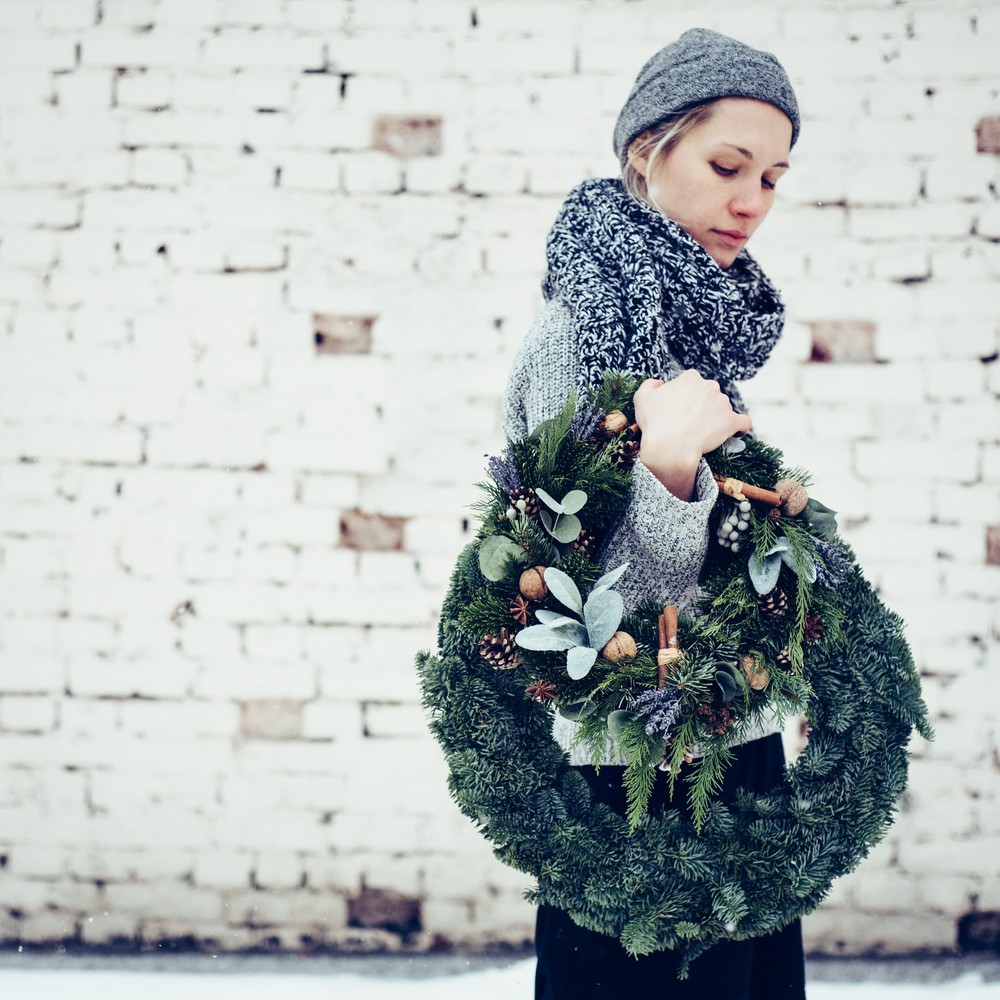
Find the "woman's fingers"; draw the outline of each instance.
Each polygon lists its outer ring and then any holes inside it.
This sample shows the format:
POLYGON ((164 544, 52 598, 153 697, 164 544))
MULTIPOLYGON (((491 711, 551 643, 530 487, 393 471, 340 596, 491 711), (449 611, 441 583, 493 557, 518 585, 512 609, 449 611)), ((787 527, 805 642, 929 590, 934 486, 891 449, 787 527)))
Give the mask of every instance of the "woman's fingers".
POLYGON ((745 414, 733 412, 737 422, 737 429, 732 433, 740 435, 745 434, 750 431, 752 424, 751 418, 745 414))
POLYGON ((730 436, 748 432, 751 426, 750 418, 733 410, 731 401, 715 380, 705 379, 695 369, 688 369, 668 382, 658 379, 646 379, 635 392, 636 420, 645 435, 652 434, 656 438, 647 443, 646 455, 675 453, 697 446, 699 455, 711 451, 730 436))

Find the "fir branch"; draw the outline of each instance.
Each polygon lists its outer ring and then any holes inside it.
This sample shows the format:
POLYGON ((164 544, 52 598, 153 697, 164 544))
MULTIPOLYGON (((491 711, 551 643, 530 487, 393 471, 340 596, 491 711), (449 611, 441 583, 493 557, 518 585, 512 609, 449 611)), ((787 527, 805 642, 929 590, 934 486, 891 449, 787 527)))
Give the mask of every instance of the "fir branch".
POLYGON ((689 770, 686 780, 689 785, 688 800, 695 830, 700 833, 708 817, 713 797, 721 789, 726 769, 733 759, 733 754, 724 741, 725 737, 707 739, 702 745, 703 756, 695 761, 689 770))
POLYGON ((633 396, 644 378, 629 373, 618 371, 610 371, 605 373, 601 386, 590 391, 592 405, 597 409, 605 414, 616 410, 620 410, 627 413, 633 409, 633 396))
POLYGON ((665 749, 665 743, 659 735, 647 733, 643 721, 633 719, 623 729, 619 744, 628 762, 622 779, 626 790, 627 818, 630 831, 637 829, 644 819, 658 772, 656 767, 665 749))
POLYGON ((539 482, 551 481, 555 473, 560 449, 567 439, 570 426, 576 407, 576 393, 572 392, 560 412, 554 417, 541 423, 529 437, 537 442, 537 464, 534 471, 539 482))
POLYGON ((511 615, 509 603, 486 588, 482 588, 468 605, 459 612, 458 617, 459 628, 477 642, 488 634, 497 634, 501 628, 513 629, 517 626, 511 615))

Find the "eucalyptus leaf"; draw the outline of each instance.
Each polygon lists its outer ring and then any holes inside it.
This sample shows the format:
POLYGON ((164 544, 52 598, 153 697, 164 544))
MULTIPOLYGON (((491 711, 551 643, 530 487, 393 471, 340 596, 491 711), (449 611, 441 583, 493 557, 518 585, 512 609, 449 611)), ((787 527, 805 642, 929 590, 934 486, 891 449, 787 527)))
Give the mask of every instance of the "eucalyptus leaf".
POLYGON ((608 713, 607 722, 608 734, 616 741, 620 741, 625 728, 630 722, 637 718, 637 714, 628 710, 620 709, 608 713))
POLYGON ((618 567, 604 574, 596 581, 591 590, 592 594, 608 589, 616 583, 624 574, 630 564, 626 562, 618 567))
POLYGON ((579 512, 586 503, 588 498, 586 492, 579 490, 572 490, 566 494, 561 502, 562 512, 566 514, 575 514, 579 512))
POLYGON ((776 585, 780 574, 781 560, 777 554, 767 557, 761 562, 754 553, 748 561, 748 570, 751 581, 758 594, 765 594, 770 592, 776 585))
POLYGON ((583 602, 580 592, 575 583, 565 572, 555 567, 547 567, 543 575, 545 582, 553 596, 564 605, 579 614, 583 614, 583 602))
POLYGON ((813 498, 808 499, 806 510, 811 513, 835 515, 838 512, 825 505, 821 502, 813 498))
POLYGON ((550 509, 558 514, 566 513, 561 503, 557 501, 546 491, 540 487, 536 487, 535 492, 538 498, 544 502, 550 509))
POLYGON ((597 709, 596 703, 588 698, 560 704, 557 709, 560 715, 571 721, 581 721, 594 713, 597 709))
POLYGON ((622 596, 617 591, 606 590, 596 593, 591 593, 584 607, 584 619, 590 644, 597 650, 601 650, 617 630, 623 616, 624 604, 622 596))
POLYGON ((551 512, 544 510, 540 510, 539 516, 544 528, 549 534, 553 534, 553 528, 558 515, 554 518, 551 512))
POLYGON ((810 498, 803 513, 814 531, 820 538, 829 541, 834 541, 837 531, 836 512, 817 501, 810 498))
POLYGON ((494 582, 499 582, 506 575, 508 564, 511 560, 517 561, 524 553, 524 549, 510 538, 502 535, 495 535, 485 538, 480 546, 478 556, 480 570, 485 578, 494 582))
POLYGON ((790 551, 786 551, 781 553, 780 557, 787 567, 797 574, 802 573, 810 583, 815 582, 817 575, 817 570, 815 562, 808 553, 804 553, 804 562, 799 565, 796 564, 790 551))
POLYGON ((554 631, 543 625, 535 625, 523 629, 516 634, 515 643, 524 649, 544 651, 556 651, 569 650, 578 645, 574 636, 567 635, 562 631, 554 631))
POLYGON ((573 514, 566 514, 556 518, 556 523, 550 532, 555 539, 560 542, 565 544, 574 541, 579 535, 582 529, 582 525, 579 519, 573 514))
POLYGON ((728 703, 745 690, 746 684, 736 668, 728 664, 720 664, 715 675, 715 681, 722 693, 724 702, 728 703))
POLYGON ((786 536, 782 535, 777 537, 774 545, 765 552, 765 557, 781 553, 791 552, 791 545, 786 536))
POLYGON ((575 680, 580 680, 588 674, 597 658, 597 650, 586 646, 578 646, 569 650, 567 654, 567 671, 570 677, 575 680))

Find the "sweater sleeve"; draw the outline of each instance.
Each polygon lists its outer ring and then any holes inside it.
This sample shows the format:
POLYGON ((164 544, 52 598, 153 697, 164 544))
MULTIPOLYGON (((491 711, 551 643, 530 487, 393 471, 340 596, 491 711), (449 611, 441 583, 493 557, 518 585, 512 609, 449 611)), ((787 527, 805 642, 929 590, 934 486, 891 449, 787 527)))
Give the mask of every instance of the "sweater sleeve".
MULTIPOLYGON (((606 539, 600 560, 607 569, 627 561, 630 569, 618 586, 629 611, 643 598, 652 597, 690 610, 697 592, 697 580, 705 555, 708 537, 708 520, 717 496, 717 487, 704 459, 698 469, 694 499, 686 502, 675 497, 640 461, 635 464, 630 499, 622 518, 606 539)), ((575 334, 569 311, 558 302, 550 302, 535 321, 514 361, 505 396, 504 429, 508 439, 528 434, 541 422, 557 414, 577 383, 578 363, 575 334)))
MULTIPOLYGON (((653 597, 691 612, 698 593, 697 581, 705 556, 709 534, 708 521, 719 491, 704 458, 698 468, 695 495, 691 501, 682 501, 669 492, 639 460, 634 467, 631 494, 624 515, 606 539, 598 560, 606 570, 628 561, 630 568, 617 586, 629 611, 643 598, 653 597)), ((508 439, 523 437, 543 421, 557 415, 577 383, 578 355, 571 316, 566 307, 556 301, 547 304, 528 332, 514 360, 504 396, 504 430, 508 439)), ((553 736, 568 753, 571 765, 591 763, 586 747, 573 744, 579 725, 556 713, 553 720, 553 736)), ((749 741, 781 730, 773 713, 739 742, 749 741)), ((621 765, 628 763, 621 749, 609 736, 601 763, 621 765)), ((659 373, 667 379, 677 374, 676 368, 659 373)))

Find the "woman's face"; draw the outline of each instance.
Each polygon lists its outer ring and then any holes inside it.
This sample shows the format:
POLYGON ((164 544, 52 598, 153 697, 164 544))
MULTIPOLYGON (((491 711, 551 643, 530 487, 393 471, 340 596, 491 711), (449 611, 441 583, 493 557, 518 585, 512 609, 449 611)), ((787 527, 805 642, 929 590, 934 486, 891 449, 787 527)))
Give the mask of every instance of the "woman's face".
POLYGON ((650 175, 648 160, 635 158, 633 164, 645 178, 649 199, 664 215, 679 224, 723 268, 728 268, 772 207, 776 183, 787 168, 793 126, 787 116, 773 105, 753 99, 727 98, 715 102, 711 117, 693 127, 667 154, 655 157, 650 175))

